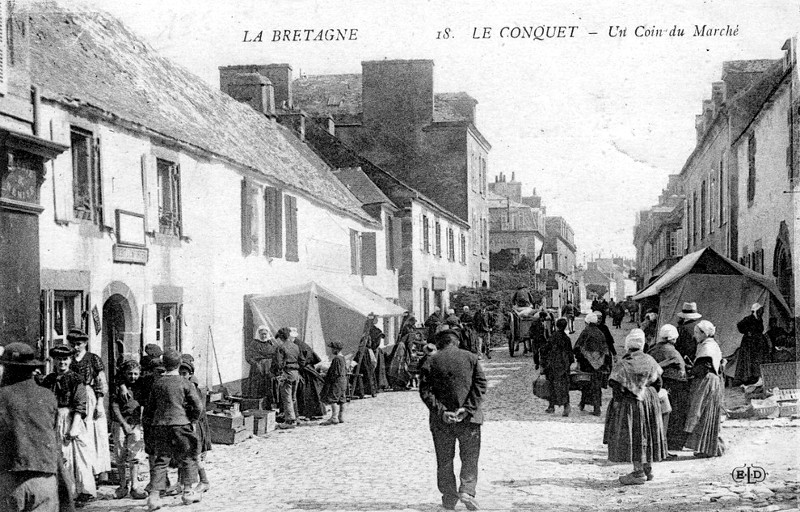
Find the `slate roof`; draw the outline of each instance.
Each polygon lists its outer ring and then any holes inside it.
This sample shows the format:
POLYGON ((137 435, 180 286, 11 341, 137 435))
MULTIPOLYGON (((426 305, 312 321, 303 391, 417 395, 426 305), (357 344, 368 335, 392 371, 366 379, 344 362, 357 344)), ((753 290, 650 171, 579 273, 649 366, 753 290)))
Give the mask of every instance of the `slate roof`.
POLYGON ((161 56, 120 22, 106 13, 64 8, 53 3, 37 2, 21 5, 30 16, 31 68, 33 81, 41 87, 43 100, 59 103, 73 110, 95 114, 112 122, 151 133, 264 175, 290 189, 302 191, 333 208, 374 225, 355 197, 339 182, 325 163, 289 130, 207 84, 203 80, 161 56))
POLYGON ((393 204, 389 198, 370 180, 360 167, 346 167, 333 170, 335 175, 350 191, 357 198, 365 205, 369 204, 384 203, 393 204))
MULTIPOLYGON (((292 92, 294 104, 299 106, 305 111, 313 115, 331 114, 338 124, 360 124, 363 111, 362 104, 362 74, 334 74, 332 75, 315 75, 300 77, 294 80, 292 92)), ((462 122, 467 120, 455 107, 456 102, 466 100, 476 101, 464 92, 454 93, 434 93, 433 122, 462 122)))
POLYGON ((787 75, 787 71, 783 69, 783 60, 771 61, 771 66, 765 70, 760 79, 749 88, 742 92, 733 99, 733 111, 735 115, 731 140, 738 140, 758 114, 769 98, 787 75))

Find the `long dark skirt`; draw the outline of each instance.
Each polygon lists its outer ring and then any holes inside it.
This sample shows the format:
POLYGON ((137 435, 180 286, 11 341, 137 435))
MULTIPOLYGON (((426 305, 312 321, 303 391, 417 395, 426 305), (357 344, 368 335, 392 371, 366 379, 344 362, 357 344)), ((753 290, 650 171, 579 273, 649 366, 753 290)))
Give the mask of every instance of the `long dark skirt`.
POLYGON ((720 377, 710 372, 703 377, 692 381, 690 391, 690 402, 687 412, 687 417, 684 430, 690 432, 685 444, 687 448, 711 457, 723 455, 724 447, 719 437, 720 425, 720 419, 724 389, 720 377))
POLYGON ((362 376, 361 380, 356 384, 355 395, 359 396, 366 395, 376 396, 378 392, 377 381, 375 375, 375 367, 370 356, 369 352, 365 350, 362 355, 359 372, 362 376))
POLYGON ((300 374, 301 378, 298 384, 297 397, 297 406, 299 415, 307 418, 320 417, 326 415, 326 409, 321 400, 321 393, 324 383, 322 378, 315 370, 306 367, 300 370, 300 374))
POLYGON ((602 404, 602 395, 603 379, 605 374, 598 371, 592 371, 590 381, 585 383, 581 389, 581 394, 580 405, 592 405, 595 411, 599 411, 602 404))
POLYGON ((654 388, 647 386, 643 400, 638 400, 632 396, 615 394, 607 409, 603 443, 608 445, 608 461, 613 462, 625 462, 648 463, 661 461, 667 457, 667 443, 662 420, 660 402, 657 392, 654 388))
POLYGON ((568 369, 566 372, 547 372, 547 380, 550 390, 550 397, 548 401, 553 405, 561 406, 569 404, 569 399, 570 377, 568 369))
POLYGON ((761 376, 760 364, 769 362, 769 350, 768 339, 766 335, 747 334, 743 338, 740 346, 736 353, 736 367, 735 378, 745 384, 750 384, 756 382, 761 376))
POLYGON ((669 420, 668 425, 665 425, 668 445, 668 449, 677 451, 682 449, 685 443, 686 437, 684 430, 689 403, 689 382, 685 381, 663 378, 663 387, 669 392, 669 399, 672 410, 669 416, 669 420))

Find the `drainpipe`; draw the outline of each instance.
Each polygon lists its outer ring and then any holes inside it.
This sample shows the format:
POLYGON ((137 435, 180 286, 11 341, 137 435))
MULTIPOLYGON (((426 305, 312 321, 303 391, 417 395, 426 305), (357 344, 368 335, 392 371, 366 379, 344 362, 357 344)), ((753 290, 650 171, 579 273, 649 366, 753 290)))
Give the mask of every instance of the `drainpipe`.
POLYGON ((33 123, 32 128, 34 136, 41 136, 41 96, 39 87, 33 84, 32 89, 33 117, 33 123))

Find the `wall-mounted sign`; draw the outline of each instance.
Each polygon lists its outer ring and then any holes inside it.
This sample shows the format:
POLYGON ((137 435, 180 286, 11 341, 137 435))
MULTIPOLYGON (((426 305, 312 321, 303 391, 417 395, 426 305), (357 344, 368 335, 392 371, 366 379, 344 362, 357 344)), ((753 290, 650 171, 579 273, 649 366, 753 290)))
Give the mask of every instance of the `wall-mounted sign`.
POLYGON ((146 264, 148 260, 148 248, 119 244, 115 244, 113 247, 113 261, 117 263, 146 264))
POLYGON ((487 262, 481 262, 480 265, 480 270, 483 272, 487 272, 490 270, 489 263, 487 262))
POLYGON ((43 172, 43 165, 41 157, 20 151, 9 151, 7 155, 8 163, 6 170, 2 174, 2 179, 0 183, 0 197, 26 203, 39 204, 39 185, 43 172))
POLYGON ((122 210, 116 210, 116 226, 117 240, 119 244, 139 246, 145 247, 145 228, 144 215, 122 210))
POLYGON ((437 291, 441 291, 446 290, 446 278, 442 277, 432 277, 432 290, 437 291))
POLYGON ((98 335, 101 331, 101 321, 98 309, 96 305, 92 308, 91 313, 95 330, 95 335, 98 335))

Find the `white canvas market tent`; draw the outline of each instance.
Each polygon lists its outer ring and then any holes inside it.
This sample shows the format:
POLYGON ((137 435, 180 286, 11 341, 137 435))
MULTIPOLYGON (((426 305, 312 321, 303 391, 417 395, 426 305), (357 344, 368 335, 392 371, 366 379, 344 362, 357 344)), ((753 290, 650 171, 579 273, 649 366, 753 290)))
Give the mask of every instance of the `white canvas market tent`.
POLYGON ((250 331, 245 333, 251 340, 260 324, 268 326, 274 335, 280 327, 296 327, 301 338, 324 360, 329 360, 330 350, 327 346, 329 342, 336 340, 341 342, 344 346, 343 354, 349 356, 356 352, 368 316, 371 312, 378 317, 391 317, 404 315, 405 310, 363 287, 351 286, 338 286, 336 292, 318 283, 309 283, 256 295, 250 295, 245 298, 251 316, 250 331))
MULTIPOLYGON (((777 317, 781 325, 787 328, 790 315, 789 307, 772 280, 719 254, 710 247, 686 255, 660 277, 632 298, 638 302, 657 306, 659 314, 659 327, 669 322, 677 327, 678 317, 684 302, 695 302, 704 319, 711 321, 716 326, 716 337, 724 357, 731 358, 740 345, 742 336, 737 330, 736 323, 750 313, 751 304, 758 302, 764 306, 764 322, 766 330, 769 317, 777 317)), ((736 369, 732 360, 725 373, 731 375, 736 369)))

